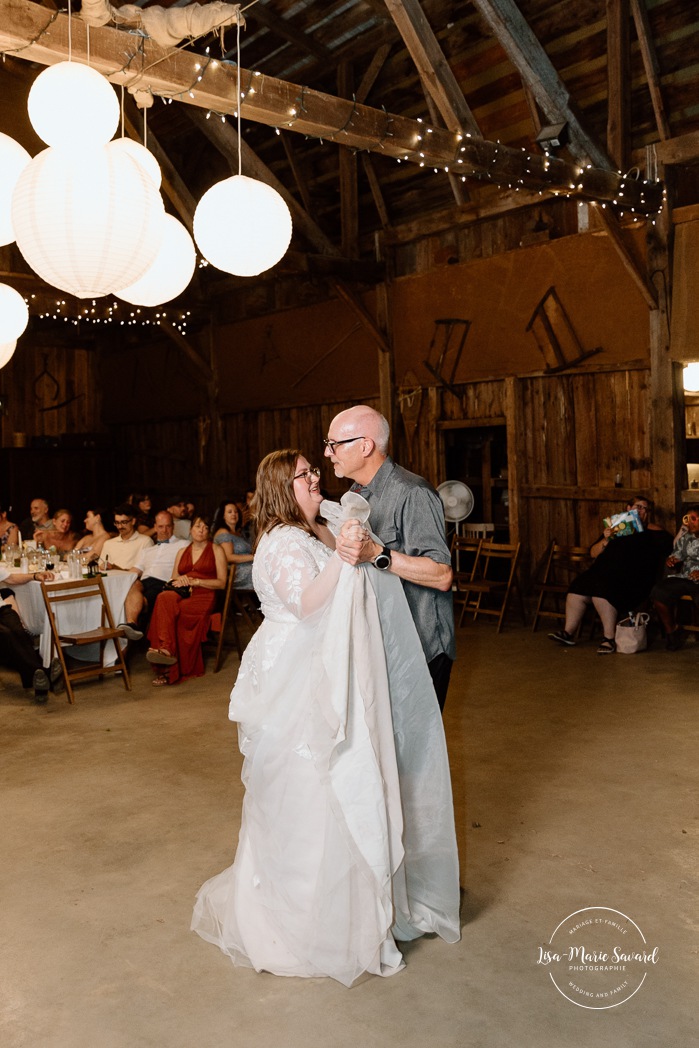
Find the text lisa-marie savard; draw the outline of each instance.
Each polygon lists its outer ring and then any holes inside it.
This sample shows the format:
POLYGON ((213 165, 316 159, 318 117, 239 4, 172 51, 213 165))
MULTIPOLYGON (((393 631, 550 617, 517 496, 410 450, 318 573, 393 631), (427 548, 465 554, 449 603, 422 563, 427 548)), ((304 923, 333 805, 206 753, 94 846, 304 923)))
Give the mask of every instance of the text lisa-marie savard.
POLYGON ((626 963, 657 964, 659 951, 657 946, 651 951, 626 951, 615 945, 611 950, 589 950, 583 946, 572 946, 562 953, 545 949, 539 945, 538 950, 537 964, 548 965, 565 961, 585 965, 602 965, 617 966, 623 971, 626 963))

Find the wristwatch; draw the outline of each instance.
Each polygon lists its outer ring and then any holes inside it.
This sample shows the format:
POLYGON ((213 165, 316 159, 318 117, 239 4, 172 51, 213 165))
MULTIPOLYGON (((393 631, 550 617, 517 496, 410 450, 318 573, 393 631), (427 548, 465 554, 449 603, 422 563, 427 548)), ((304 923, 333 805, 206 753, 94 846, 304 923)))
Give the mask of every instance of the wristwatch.
POLYGON ((391 550, 387 547, 383 547, 380 553, 376 556, 372 562, 376 569, 383 571, 387 570, 391 564, 391 550))

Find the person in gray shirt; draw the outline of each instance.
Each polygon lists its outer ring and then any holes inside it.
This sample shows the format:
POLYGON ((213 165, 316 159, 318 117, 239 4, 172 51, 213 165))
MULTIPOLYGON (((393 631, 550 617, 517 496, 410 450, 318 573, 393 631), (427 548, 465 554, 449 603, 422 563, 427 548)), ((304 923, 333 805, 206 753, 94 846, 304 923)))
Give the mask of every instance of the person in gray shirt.
POLYGON ((337 478, 346 477, 354 481, 352 488, 366 498, 370 506, 369 525, 382 544, 369 539, 362 543, 348 538, 339 538, 337 549, 340 556, 349 563, 371 562, 377 570, 386 570, 400 577, 432 678, 440 708, 444 707, 455 650, 451 556, 446 543, 443 508, 438 494, 427 481, 396 464, 387 454, 390 432, 386 419, 367 405, 359 405, 339 413, 330 423, 324 454, 330 458, 337 478))

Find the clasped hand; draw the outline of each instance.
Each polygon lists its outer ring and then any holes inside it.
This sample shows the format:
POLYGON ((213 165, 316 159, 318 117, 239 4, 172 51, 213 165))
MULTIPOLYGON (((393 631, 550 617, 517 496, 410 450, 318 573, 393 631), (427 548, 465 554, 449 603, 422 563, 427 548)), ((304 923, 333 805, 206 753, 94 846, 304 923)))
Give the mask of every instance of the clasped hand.
POLYGON ((352 566, 372 560, 380 551, 371 538, 368 529, 361 525, 357 519, 350 519, 344 523, 340 532, 336 539, 336 550, 341 559, 352 566))

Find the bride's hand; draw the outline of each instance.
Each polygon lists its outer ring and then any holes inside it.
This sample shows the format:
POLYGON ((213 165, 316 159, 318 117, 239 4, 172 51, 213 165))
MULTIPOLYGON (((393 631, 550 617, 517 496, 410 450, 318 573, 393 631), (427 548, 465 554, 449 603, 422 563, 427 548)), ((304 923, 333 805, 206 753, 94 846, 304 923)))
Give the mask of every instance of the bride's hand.
POLYGON ((336 549, 341 559, 353 566, 372 558, 369 551, 373 550, 373 543, 369 536, 369 531, 355 519, 350 519, 344 523, 336 541, 336 549))

